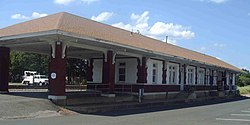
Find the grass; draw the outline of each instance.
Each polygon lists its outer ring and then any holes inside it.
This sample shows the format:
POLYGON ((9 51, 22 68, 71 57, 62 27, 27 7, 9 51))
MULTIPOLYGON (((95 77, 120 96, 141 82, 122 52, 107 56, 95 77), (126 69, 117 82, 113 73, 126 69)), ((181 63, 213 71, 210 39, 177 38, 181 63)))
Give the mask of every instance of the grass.
POLYGON ((250 94, 250 85, 242 87, 238 87, 238 88, 240 92, 240 94, 250 94))

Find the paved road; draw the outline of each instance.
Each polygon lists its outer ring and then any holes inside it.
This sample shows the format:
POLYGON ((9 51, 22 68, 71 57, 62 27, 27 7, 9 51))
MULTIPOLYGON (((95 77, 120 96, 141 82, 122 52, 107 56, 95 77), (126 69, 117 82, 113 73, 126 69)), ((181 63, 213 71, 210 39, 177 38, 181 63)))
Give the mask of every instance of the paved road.
POLYGON ((45 117, 54 116, 58 116, 61 114, 58 112, 60 109, 60 108, 47 99, 47 94, 43 92, 11 92, 8 94, 0 94, 0 125, 2 125, 1 122, 3 120, 13 119, 32 118, 43 116, 45 117))
POLYGON ((174 108, 167 107, 155 108, 150 109, 146 110, 139 109, 134 111, 112 112, 96 115, 84 114, 80 114, 68 116, 55 117, 34 119, 19 120, 7 121, 0 121, 0 125, 46 125, 50 124, 57 125, 250 125, 250 99, 241 100, 223 103, 198 106, 194 106, 195 104, 188 104, 194 107, 186 107, 182 105, 178 106, 174 106, 174 108))

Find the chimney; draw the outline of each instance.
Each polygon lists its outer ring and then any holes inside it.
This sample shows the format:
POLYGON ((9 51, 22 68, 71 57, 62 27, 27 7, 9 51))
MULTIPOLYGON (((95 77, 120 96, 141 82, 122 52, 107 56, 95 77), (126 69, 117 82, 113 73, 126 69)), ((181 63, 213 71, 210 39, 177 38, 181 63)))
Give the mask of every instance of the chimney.
POLYGON ((168 43, 168 36, 166 36, 166 41, 164 42, 168 43))

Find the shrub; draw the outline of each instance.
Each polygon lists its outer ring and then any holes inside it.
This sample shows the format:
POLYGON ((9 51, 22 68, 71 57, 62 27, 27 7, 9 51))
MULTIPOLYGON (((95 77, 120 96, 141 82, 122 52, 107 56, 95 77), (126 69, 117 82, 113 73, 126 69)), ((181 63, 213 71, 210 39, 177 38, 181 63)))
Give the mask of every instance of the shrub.
POLYGON ((249 94, 250 92, 250 85, 242 87, 238 87, 240 92, 240 94, 249 94))

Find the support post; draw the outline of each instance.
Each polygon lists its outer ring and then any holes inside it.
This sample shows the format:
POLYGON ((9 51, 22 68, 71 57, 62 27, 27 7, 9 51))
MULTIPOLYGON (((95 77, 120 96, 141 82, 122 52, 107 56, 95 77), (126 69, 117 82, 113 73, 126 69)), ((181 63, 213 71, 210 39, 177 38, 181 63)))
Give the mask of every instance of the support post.
POLYGON ((204 73, 204 85, 208 84, 207 83, 207 68, 205 68, 204 73))
POLYGON ((0 47, 0 93, 8 93, 8 88, 9 76, 9 72, 10 56, 10 49, 6 47, 0 47))
POLYGON ((166 60, 162 61, 162 66, 163 64, 162 71, 162 84, 166 84, 166 70, 167 72, 166 65, 166 61, 164 61, 166 60))
POLYGON ((147 65, 146 67, 147 58, 146 57, 142 57, 141 61, 138 57, 138 61, 137 70, 138 70, 137 75, 137 83, 147 83, 147 65))
POLYGON ((184 64, 184 85, 188 84, 187 83, 187 66, 188 65, 184 64))
POLYGON ((55 102, 56 103, 61 104, 65 104, 66 102, 65 86, 66 78, 66 67, 67 63, 66 54, 65 55, 66 48, 63 47, 63 43, 61 42, 57 42, 53 43, 51 52, 52 52, 49 64, 49 94, 48 98, 55 102))
POLYGON ((86 62, 88 63, 87 66, 87 72, 86 77, 87 81, 93 81, 93 61, 95 60, 92 59, 90 59, 86 62))
POLYGON ((197 86, 198 82, 198 67, 196 65, 195 70, 195 83, 197 86))
POLYGON ((104 53, 103 66, 103 73, 102 73, 103 75, 102 80, 103 84, 108 84, 109 88, 109 93, 114 93, 115 79, 115 65, 114 60, 115 56, 114 58, 115 54, 113 53, 114 52, 109 50, 105 55, 104 53))
POLYGON ((183 91, 184 91, 185 77, 185 65, 179 64, 179 78, 180 90, 183 91), (182 73, 184 77, 183 82, 182 79, 182 73))

